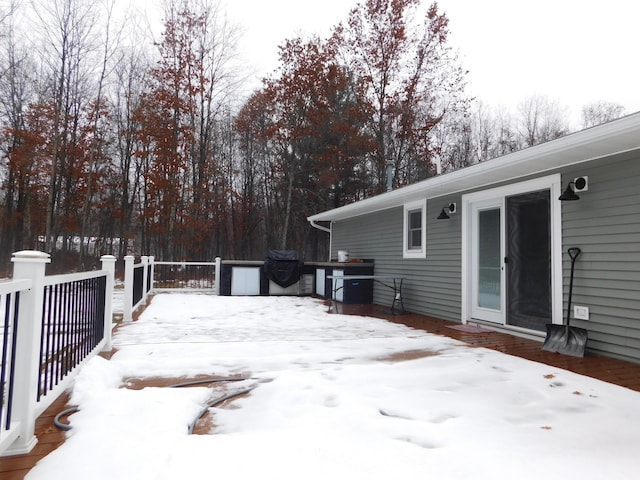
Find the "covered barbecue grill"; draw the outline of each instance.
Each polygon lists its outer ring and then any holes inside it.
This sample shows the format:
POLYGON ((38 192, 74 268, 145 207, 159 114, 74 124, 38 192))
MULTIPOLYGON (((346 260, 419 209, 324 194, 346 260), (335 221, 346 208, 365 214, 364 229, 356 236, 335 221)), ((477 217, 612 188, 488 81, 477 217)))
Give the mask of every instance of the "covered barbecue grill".
POLYGON ((303 263, 299 258, 298 251, 288 250, 270 250, 264 262, 263 269, 263 274, 269 279, 281 287, 286 288, 298 282, 303 272, 303 263))

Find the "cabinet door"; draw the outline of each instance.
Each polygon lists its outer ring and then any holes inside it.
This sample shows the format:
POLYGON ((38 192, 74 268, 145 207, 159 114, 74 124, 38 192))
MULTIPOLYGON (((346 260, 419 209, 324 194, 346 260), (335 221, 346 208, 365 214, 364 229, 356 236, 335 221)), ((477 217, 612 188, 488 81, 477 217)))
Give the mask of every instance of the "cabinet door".
POLYGON ((320 296, 326 297, 325 290, 325 268, 317 268, 315 278, 315 293, 320 296))
POLYGON ((260 295, 260 267, 232 267, 231 295, 260 295))

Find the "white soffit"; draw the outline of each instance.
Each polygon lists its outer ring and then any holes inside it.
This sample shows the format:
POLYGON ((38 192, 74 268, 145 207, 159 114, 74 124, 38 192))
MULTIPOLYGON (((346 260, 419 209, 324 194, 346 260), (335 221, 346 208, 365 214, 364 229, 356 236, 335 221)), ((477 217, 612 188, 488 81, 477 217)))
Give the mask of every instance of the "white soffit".
POLYGON ((426 179, 417 183, 308 217, 309 222, 336 221, 399 206, 412 201, 425 198, 433 198, 457 193, 548 171, 640 149, 640 112, 610 122, 574 133, 558 139, 449 173, 426 179))

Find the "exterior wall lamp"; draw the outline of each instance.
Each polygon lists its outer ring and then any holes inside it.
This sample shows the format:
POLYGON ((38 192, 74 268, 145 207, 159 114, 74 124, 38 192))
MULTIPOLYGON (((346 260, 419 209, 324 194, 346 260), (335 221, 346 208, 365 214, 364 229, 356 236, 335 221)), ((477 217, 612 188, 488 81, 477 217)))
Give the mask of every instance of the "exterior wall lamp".
POLYGON ((585 177, 578 177, 573 180, 569 182, 564 192, 560 195, 559 200, 564 201, 573 201, 581 199, 576 193, 576 191, 586 191, 588 187, 588 177, 584 176, 585 177))
POLYGON ((456 213, 456 203, 449 203, 451 204, 444 206, 440 214, 438 215, 437 219, 441 220, 442 219, 450 219, 450 218, 449 214, 453 214, 456 213))

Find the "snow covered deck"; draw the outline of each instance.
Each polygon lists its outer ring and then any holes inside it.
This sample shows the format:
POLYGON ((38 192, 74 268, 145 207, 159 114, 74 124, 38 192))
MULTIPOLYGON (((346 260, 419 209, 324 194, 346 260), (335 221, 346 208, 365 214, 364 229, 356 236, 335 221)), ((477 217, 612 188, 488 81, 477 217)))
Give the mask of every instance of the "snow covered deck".
MULTIPOLYGON (((204 295, 165 294, 156 296, 137 321, 120 327, 113 338, 116 352, 110 361, 98 357, 82 369, 70 400, 81 409, 69 419, 73 428, 68 439, 31 471, 26 479, 123 478, 198 478, 210 475, 213 462, 217 474, 231 478, 384 478, 395 477, 416 478, 416 471, 441 479, 476 478, 540 478, 551 470, 585 478, 630 478, 640 465, 635 452, 640 445, 640 435, 633 426, 640 420, 640 365, 594 356, 575 358, 540 351, 540 343, 495 332, 459 330, 451 323, 418 315, 384 316, 382 306, 348 306, 356 316, 327 314, 324 303, 310 298, 282 297, 220 297, 204 295), (201 375, 245 375, 259 386, 248 396, 233 401, 234 409, 212 408, 211 435, 186 435, 185 426, 211 396, 234 387, 134 390, 120 387, 140 381, 163 388, 169 379, 192 378, 201 375)), ((62 435, 44 421, 38 429, 39 444, 29 456, 0 459, 1 478, 18 479, 49 450, 60 445, 62 435)))

